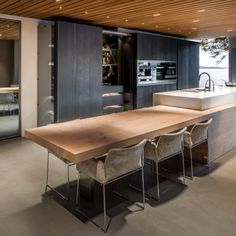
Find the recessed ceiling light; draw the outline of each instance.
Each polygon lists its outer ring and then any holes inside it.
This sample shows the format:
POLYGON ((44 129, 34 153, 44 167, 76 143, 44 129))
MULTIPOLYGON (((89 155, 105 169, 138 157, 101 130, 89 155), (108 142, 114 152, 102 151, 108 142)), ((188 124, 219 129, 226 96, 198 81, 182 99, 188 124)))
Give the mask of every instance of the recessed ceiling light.
POLYGON ((154 17, 157 17, 161 15, 160 13, 156 13, 158 14, 153 14, 154 17))
POLYGON ((180 32, 182 32, 182 30, 177 31, 180 32))
POLYGON ((57 3, 63 1, 61 0, 56 0, 57 3))
POLYGON ((2 34, 0 34, 0 37, 2 37, 2 34))
POLYGON ((88 11, 85 11, 84 14, 88 14, 88 11))
POLYGON ((198 28, 197 27, 193 27, 192 30, 197 30, 198 28))
POLYGON ((125 22, 128 22, 128 19, 125 19, 125 22))
POLYGON ((232 29, 228 29, 227 32, 232 32, 233 30, 232 29))
POLYGON ((156 25, 155 24, 155 28, 158 28, 160 26, 156 25))
POLYGON ((64 8, 61 6, 59 6, 59 10, 62 10, 64 8))
POLYGON ((107 19, 111 18, 109 17, 111 16, 106 16, 107 19))
POLYGON ((199 20, 195 19, 197 20, 193 20, 193 23, 197 23, 201 21, 199 20))
POLYGON ((146 23, 143 22, 140 24, 144 25, 146 23))
POLYGON ((202 13, 206 11, 205 9, 202 9, 197 11, 198 13, 202 13))
POLYGON ((172 28, 167 28, 169 30, 172 28))

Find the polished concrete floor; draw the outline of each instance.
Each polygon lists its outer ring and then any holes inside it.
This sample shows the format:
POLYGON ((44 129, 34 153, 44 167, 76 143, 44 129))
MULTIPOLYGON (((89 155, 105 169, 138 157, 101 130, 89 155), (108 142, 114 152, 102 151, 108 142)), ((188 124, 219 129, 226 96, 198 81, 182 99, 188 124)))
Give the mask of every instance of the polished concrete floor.
MULTIPOLYGON (((205 167, 198 170, 194 181, 187 180, 185 188, 178 184, 162 183, 162 193, 160 202, 148 201, 144 211, 131 212, 131 210, 125 210, 121 212, 113 219, 107 234, 115 236, 117 235, 128 236, 135 235, 140 236, 144 235, 175 236, 235 236, 236 234, 236 148, 216 161, 208 171, 205 167), (181 186, 181 191, 171 192, 177 186, 181 186)), ((37 236, 48 235, 46 236, 105 235, 89 222, 84 223, 77 218, 67 210, 50 195, 43 195, 44 191, 46 160, 46 150, 33 143, 23 139, 14 139, 0 142, 0 236, 37 236)), ((65 182, 65 175, 63 175, 65 168, 59 161, 53 159, 53 169, 51 173, 54 185, 65 182)))

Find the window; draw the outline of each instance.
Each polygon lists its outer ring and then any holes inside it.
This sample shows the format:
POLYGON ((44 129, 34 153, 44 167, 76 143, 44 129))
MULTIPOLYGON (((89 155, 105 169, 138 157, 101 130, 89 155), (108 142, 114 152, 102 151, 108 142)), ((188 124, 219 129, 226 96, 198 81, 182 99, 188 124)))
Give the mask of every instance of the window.
MULTIPOLYGON (((205 72, 209 73, 211 77, 214 81, 216 85, 220 86, 224 85, 224 81, 228 81, 229 79, 229 59, 228 46, 223 48, 225 49, 223 51, 222 46, 217 47, 217 43, 221 43, 222 45, 222 42, 218 42, 217 39, 207 39, 209 40, 204 40, 200 47, 199 53, 200 63, 199 73, 205 72), (220 55, 214 58, 213 55, 215 55, 220 51, 221 51, 220 55)), ((207 76, 202 76, 199 82, 199 87, 205 87, 205 83, 207 79, 207 76)))

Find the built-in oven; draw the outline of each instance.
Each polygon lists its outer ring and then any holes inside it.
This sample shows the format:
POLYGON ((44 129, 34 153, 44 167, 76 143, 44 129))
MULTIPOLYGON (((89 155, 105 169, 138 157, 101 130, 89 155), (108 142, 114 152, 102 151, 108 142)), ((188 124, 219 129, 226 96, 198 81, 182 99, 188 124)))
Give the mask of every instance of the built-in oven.
POLYGON ((151 60, 145 61, 147 60, 138 60, 137 65, 137 81, 139 85, 146 84, 154 84, 171 82, 175 82, 177 78, 177 73, 176 62, 174 61, 169 61, 151 60))
POLYGON ((137 66, 137 74, 138 84, 141 84, 152 83, 152 63, 149 61, 138 61, 137 66))
POLYGON ((157 73, 156 71, 157 76, 157 80, 163 80, 176 79, 177 75, 176 74, 176 62, 161 61, 163 62, 158 62, 157 65, 157 73))

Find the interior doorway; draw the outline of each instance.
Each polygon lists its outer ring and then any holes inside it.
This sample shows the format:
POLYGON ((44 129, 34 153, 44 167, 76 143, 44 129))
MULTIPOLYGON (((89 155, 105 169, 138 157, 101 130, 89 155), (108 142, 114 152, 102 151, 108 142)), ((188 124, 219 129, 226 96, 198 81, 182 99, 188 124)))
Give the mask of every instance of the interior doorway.
POLYGON ((4 139, 9 138, 20 136, 20 104, 19 100, 20 96, 20 21, 5 20, 7 19, 0 19, 0 139, 4 139))

